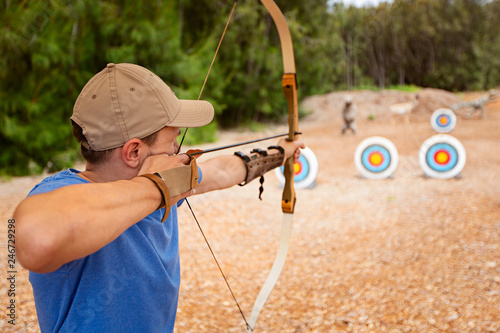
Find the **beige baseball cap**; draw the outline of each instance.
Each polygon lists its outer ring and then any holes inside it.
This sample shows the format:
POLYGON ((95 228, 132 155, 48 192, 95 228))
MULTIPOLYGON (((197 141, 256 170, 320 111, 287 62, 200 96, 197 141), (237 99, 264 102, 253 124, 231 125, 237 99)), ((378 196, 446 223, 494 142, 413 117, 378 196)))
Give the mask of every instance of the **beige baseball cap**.
POLYGON ((80 126, 91 148, 97 152, 122 146, 129 140, 135 138, 143 138, 167 126, 180 127, 198 127, 203 126, 211 122, 214 116, 214 108, 209 102, 200 100, 180 100, 163 80, 147 69, 138 65, 123 63, 119 64, 109 63, 103 70, 92 77, 82 90, 76 101, 71 119, 80 126))

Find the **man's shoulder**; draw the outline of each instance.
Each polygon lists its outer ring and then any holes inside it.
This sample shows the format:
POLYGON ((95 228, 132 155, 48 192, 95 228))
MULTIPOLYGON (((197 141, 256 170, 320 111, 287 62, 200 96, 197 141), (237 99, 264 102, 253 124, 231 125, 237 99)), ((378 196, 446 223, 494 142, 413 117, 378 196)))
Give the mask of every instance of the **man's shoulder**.
POLYGON ((87 183, 89 182, 78 176, 79 171, 74 169, 68 169, 59 172, 44 179, 31 190, 28 196, 36 194, 46 193, 59 188, 70 185, 87 183))

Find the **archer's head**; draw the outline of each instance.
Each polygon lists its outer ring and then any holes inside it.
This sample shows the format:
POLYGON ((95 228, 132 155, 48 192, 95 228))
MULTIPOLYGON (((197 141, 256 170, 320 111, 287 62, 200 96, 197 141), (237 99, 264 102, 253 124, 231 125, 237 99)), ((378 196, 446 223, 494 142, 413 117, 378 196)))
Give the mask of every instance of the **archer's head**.
POLYGON ((180 100, 164 81, 146 68, 137 65, 124 63, 119 64, 109 63, 103 70, 90 79, 82 90, 75 103, 71 119, 75 127, 81 128, 81 137, 77 138, 82 145, 82 149, 99 152, 108 150, 123 146, 128 140, 146 138, 151 135, 166 127, 199 127, 210 123, 214 115, 214 108, 209 102, 198 100, 180 100))

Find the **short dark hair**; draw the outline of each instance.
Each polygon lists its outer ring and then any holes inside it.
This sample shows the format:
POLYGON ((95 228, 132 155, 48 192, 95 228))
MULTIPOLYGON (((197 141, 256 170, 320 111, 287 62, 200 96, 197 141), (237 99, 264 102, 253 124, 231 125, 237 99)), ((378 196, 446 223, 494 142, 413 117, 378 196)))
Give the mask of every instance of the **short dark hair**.
MULTIPOLYGON (((81 153, 84 159, 88 162, 96 164, 101 163, 107 161, 110 157, 112 151, 117 148, 114 148, 102 151, 95 151, 90 147, 81 127, 76 123, 72 119, 71 121, 73 129, 73 135, 80 144, 81 153)), ((145 137, 140 139, 142 142, 149 146, 153 145, 156 141, 159 131, 157 131, 145 137)))

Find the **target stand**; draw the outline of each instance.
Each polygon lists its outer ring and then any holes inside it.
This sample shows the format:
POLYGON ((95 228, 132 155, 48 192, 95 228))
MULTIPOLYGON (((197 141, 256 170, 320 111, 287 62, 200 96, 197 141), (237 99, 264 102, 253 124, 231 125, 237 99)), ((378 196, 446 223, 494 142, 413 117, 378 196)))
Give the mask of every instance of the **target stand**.
POLYGON ((438 134, 427 139, 422 145, 419 152, 419 163, 426 176, 439 179, 449 179, 455 177, 459 177, 466 161, 466 152, 460 141, 454 137, 446 134, 438 134))
POLYGON ((394 144, 389 140, 383 137, 374 136, 367 138, 360 143, 356 149, 354 158, 356 167, 361 174, 362 177, 370 179, 384 179, 392 176, 398 165, 399 161, 399 157, 398 152, 394 144))
POLYGON ((441 108, 434 111, 431 117, 431 125, 434 130, 439 133, 446 133, 450 132, 455 128, 457 119, 455 113, 450 109, 445 108, 441 108))
MULTIPOLYGON (((295 189, 313 188, 316 185, 315 180, 317 176, 318 172, 318 163, 317 159, 315 155, 311 149, 306 147, 305 149, 301 149, 301 154, 299 160, 294 165, 295 172, 294 179, 294 185, 295 189)), ((284 167, 274 169, 275 174, 282 187, 285 184, 284 167)))

